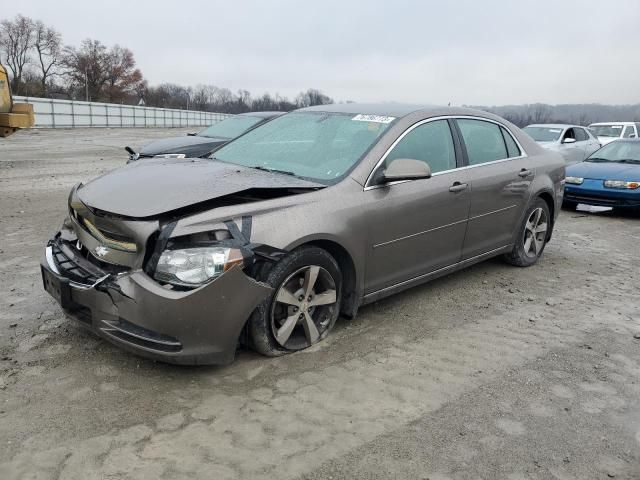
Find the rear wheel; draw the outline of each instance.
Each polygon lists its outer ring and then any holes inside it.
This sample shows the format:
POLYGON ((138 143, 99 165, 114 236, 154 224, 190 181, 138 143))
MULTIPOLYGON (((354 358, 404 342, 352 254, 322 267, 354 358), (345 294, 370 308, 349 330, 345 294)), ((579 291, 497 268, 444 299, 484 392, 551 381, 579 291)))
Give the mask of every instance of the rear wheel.
POLYGON ((523 221, 520 227, 520 233, 512 251, 503 258, 509 263, 516 266, 525 267, 530 266, 536 263, 542 254, 546 244, 550 225, 550 217, 549 208, 546 202, 542 198, 537 198, 533 204, 528 208, 523 221))
POLYGON ((324 339, 333 327, 340 311, 342 276, 336 260, 327 252, 317 247, 303 247, 288 254, 268 272, 264 281, 274 288, 274 293, 257 307, 249 321, 249 331, 254 349, 260 353, 269 356, 276 356, 304 349, 324 339))

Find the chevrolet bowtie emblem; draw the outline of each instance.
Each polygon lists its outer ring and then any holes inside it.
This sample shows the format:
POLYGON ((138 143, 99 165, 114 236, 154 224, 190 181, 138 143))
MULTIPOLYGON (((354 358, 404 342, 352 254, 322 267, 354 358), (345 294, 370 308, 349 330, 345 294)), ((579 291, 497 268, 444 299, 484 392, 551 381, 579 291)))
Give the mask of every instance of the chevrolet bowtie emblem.
POLYGON ((98 245, 94 250, 95 254, 99 257, 102 257, 109 253, 109 250, 105 247, 101 245, 98 245))

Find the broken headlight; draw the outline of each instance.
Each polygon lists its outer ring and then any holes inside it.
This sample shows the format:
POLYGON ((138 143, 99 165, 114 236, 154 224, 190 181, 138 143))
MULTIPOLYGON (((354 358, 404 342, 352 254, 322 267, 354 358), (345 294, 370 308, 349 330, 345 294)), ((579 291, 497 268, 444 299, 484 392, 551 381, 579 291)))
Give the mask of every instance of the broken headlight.
POLYGON ((165 250, 161 255, 156 268, 154 278, 159 281, 177 285, 195 287, 203 284, 217 277, 235 265, 243 266, 243 258, 240 250, 232 248, 214 247, 203 247, 199 248, 190 248, 175 250, 165 250))

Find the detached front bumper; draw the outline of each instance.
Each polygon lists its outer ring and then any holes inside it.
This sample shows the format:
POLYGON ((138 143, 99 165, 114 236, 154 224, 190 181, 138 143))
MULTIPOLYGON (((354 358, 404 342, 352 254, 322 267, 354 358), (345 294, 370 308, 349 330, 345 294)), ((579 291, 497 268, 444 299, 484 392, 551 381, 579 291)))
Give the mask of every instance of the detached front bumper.
POLYGON ((44 287, 61 305, 66 313, 100 336, 124 349, 146 357, 170 363, 183 364, 227 364, 233 361, 239 337, 245 323, 256 306, 272 292, 271 288, 246 276, 239 267, 234 267, 210 283, 191 291, 175 291, 164 288, 140 270, 101 276, 97 267, 59 240, 52 240, 47 248, 46 254, 41 266, 44 287))

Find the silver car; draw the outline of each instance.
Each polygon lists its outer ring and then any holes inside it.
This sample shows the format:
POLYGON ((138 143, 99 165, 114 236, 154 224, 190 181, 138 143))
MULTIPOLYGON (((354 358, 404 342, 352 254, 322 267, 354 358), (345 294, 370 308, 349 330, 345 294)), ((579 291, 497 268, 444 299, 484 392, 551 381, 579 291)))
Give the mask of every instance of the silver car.
POLYGON ((63 227, 48 243, 42 267, 44 287, 73 318, 111 342, 142 355, 174 363, 229 363, 239 341, 246 341, 258 352, 271 356, 301 350, 327 337, 340 313, 352 318, 360 306, 500 254, 514 266, 531 266, 538 260, 551 236, 563 198, 565 167, 561 156, 541 148, 518 128, 497 116, 469 109, 387 105, 342 104, 306 108, 276 118, 217 149, 212 158, 174 159, 132 163, 72 190, 63 227))
POLYGON ((544 148, 560 153, 563 157, 568 165, 582 162, 601 147, 600 142, 587 128, 575 125, 555 124, 535 124, 524 127, 524 131, 544 148))

